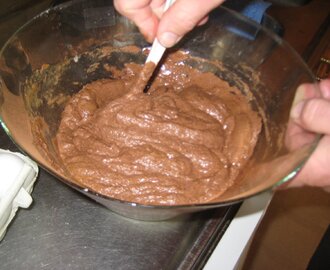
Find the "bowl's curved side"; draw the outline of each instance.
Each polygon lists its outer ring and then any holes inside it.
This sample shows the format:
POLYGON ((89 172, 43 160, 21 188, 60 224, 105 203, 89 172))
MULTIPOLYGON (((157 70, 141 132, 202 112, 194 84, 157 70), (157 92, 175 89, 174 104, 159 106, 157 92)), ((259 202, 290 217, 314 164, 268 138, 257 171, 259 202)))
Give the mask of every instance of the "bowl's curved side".
MULTIPOLYGON (((106 62, 120 66, 131 60, 142 64, 146 56, 141 53, 134 55, 121 54, 116 56, 110 54, 107 45, 119 48, 134 45, 142 49, 149 46, 134 25, 115 11, 111 3, 105 0, 101 9, 99 4, 103 1, 82 0, 69 2, 51 9, 39 15, 17 31, 8 41, 0 53, 0 121, 5 130, 19 148, 33 159, 41 166, 67 184, 71 182, 57 155, 54 138, 59 122, 61 113, 68 99, 85 84, 98 79, 111 77, 111 72, 104 67, 106 62)), ((240 89, 247 97, 262 119, 264 126, 252 158, 237 182, 225 193, 215 201, 199 205, 170 206, 166 207, 138 205, 109 198, 75 185, 71 186, 117 213, 133 218, 152 220, 166 219, 177 215, 231 204, 259 193, 292 178, 299 170, 317 144, 318 137, 304 147, 295 151, 289 151, 285 144, 286 129, 289 119, 289 114, 295 95, 296 88, 302 83, 315 83, 314 77, 301 58, 279 37, 258 25, 225 8, 219 8, 211 14, 209 22, 188 34, 173 50, 182 49, 187 51, 193 56, 218 62, 225 68, 225 72, 203 62, 195 64, 196 68, 214 73, 240 89), (255 34, 251 36, 241 35, 247 31, 255 34)))

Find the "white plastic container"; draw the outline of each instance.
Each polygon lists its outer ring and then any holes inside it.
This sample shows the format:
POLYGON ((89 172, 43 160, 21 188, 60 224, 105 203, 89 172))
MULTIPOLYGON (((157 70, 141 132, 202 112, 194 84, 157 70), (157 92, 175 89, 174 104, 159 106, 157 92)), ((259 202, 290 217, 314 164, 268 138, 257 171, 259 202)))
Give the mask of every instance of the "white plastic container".
POLYGON ((37 164, 24 155, 6 150, 0 149, 0 241, 2 240, 6 232, 8 226, 15 215, 19 207, 24 208, 28 208, 32 202, 31 191, 32 193, 33 186, 38 174, 38 168, 37 164))

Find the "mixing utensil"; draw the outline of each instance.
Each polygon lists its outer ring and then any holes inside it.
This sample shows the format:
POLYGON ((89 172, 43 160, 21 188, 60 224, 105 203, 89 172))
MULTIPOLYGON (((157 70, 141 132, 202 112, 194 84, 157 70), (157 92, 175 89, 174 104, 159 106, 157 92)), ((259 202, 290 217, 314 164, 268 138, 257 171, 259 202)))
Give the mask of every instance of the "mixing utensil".
MULTIPOLYGON (((146 60, 146 63, 151 62, 152 62, 155 64, 155 68, 157 66, 163 55, 166 49, 165 47, 160 44, 157 38, 156 37, 153 43, 149 54, 146 60)), ((164 12, 176 1, 174 0, 166 0, 163 13, 164 12)))
MULTIPOLYGON (((144 68, 143 68, 136 84, 136 86, 133 92, 136 93, 142 92, 147 92, 150 86, 150 80, 155 71, 155 70, 159 63, 166 49, 165 47, 160 44, 157 38, 154 39, 156 40, 154 40, 148 56, 146 60, 144 68)), ((176 0, 166 0, 163 12, 165 12, 175 1, 176 0)))

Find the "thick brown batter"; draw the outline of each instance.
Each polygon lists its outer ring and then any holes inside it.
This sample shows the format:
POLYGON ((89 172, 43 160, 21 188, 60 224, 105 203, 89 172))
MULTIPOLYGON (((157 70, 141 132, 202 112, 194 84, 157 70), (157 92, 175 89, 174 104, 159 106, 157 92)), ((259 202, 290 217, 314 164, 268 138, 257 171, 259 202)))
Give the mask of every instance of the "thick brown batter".
POLYGON ((77 183, 91 190, 122 200, 146 204, 162 205, 202 203, 210 201, 222 194, 233 182, 251 156, 261 128, 261 121, 257 113, 252 110, 246 98, 235 88, 230 86, 212 73, 203 73, 182 63, 182 59, 186 56, 178 51, 167 59, 147 94, 134 92, 137 76, 141 70, 141 65, 129 64, 121 71, 117 80, 99 80, 87 85, 71 99, 65 108, 57 135, 58 151, 67 169, 77 183))

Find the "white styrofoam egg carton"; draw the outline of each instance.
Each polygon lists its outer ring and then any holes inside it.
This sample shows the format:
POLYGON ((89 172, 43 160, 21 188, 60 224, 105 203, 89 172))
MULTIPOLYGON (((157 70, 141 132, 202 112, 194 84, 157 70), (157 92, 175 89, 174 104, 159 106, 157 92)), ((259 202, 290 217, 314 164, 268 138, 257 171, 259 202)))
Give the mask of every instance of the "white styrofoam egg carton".
POLYGON ((15 215, 19 207, 22 208, 28 208, 32 202, 31 191, 32 193, 33 186, 38 174, 38 168, 37 164, 27 157, 19 153, 13 152, 6 150, 0 149, 0 241, 2 240, 6 232, 8 226, 15 215))

